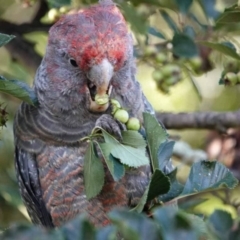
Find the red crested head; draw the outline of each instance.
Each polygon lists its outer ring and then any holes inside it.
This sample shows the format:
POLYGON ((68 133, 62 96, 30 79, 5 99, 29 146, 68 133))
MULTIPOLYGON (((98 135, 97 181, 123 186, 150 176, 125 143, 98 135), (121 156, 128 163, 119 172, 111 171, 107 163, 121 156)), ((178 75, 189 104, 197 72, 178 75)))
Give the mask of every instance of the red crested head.
POLYGON ((100 63, 103 59, 107 59, 113 65, 115 70, 119 69, 127 59, 128 50, 129 50, 130 39, 125 21, 119 9, 109 0, 103 0, 97 5, 87 8, 76 13, 65 16, 62 18, 51 28, 49 36, 49 43, 58 41, 59 47, 66 49, 67 54, 76 61, 77 65, 83 70, 87 71, 94 65, 100 63))

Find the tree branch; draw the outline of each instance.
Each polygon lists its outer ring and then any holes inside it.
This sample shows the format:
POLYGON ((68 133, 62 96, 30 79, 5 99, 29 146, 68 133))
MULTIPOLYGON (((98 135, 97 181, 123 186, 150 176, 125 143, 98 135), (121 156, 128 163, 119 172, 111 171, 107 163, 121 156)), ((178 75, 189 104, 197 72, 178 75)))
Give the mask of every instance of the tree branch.
POLYGON ((240 111, 236 111, 234 112, 204 112, 182 113, 169 113, 157 112, 156 115, 158 119, 159 120, 164 124, 167 129, 214 129, 225 133, 228 128, 236 127, 240 127, 240 111))

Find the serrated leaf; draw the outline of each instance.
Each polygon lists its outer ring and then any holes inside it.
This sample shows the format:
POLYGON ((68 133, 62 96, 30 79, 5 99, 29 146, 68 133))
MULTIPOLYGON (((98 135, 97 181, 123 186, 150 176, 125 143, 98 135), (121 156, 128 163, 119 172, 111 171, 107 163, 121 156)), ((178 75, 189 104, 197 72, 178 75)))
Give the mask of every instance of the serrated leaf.
POLYGON ((171 200, 175 198, 181 194, 183 190, 183 185, 178 181, 176 177, 177 173, 177 168, 175 168, 171 173, 167 174, 167 176, 170 180, 171 186, 170 184, 170 189, 166 194, 159 196, 159 200, 163 202, 166 202, 171 200))
POLYGON ((153 170, 159 169, 158 154, 159 145, 167 140, 167 133, 164 127, 159 124, 155 117, 148 113, 143 113, 144 123, 144 127, 146 131, 146 139, 148 144, 149 152, 150 157, 153 170))
POLYGON ((162 39, 166 39, 164 35, 158 30, 152 27, 148 27, 148 33, 152 35, 162 39))
POLYGON ((166 141, 164 142, 159 146, 158 153, 159 168, 163 171, 164 171, 165 167, 168 165, 173 152, 173 148, 175 143, 174 141, 166 141))
POLYGON ((200 44, 208 47, 219 52, 224 54, 237 60, 240 60, 240 55, 237 54, 235 50, 230 47, 225 45, 225 44, 220 43, 216 43, 204 41, 199 41, 200 44))
POLYGON ((147 240, 145 239, 157 240, 161 239, 160 234, 160 232, 158 226, 150 219, 145 216, 146 215, 135 213, 137 212, 129 212, 128 210, 120 209, 115 209, 108 214, 113 223, 117 226, 118 230, 118 232, 122 235, 125 240, 147 240))
POLYGON ((13 35, 9 35, 0 33, 0 47, 4 46, 5 45, 9 42, 14 38, 16 37, 13 35))
POLYGON ((96 151, 95 146, 93 142, 90 142, 87 149, 84 159, 84 180, 85 192, 88 200, 98 195, 102 189, 102 188, 104 184, 104 170, 103 165, 101 161, 98 157, 96 151))
POLYGON ((0 77, 0 91, 1 91, 15 97, 20 99, 32 105, 36 105, 38 101, 37 98, 37 97, 33 89, 29 87, 26 83, 16 80, 8 80, 1 76, 0 77))
POLYGON ((189 9, 192 4, 193 0, 175 0, 175 2, 177 5, 180 11, 185 14, 187 13, 189 9))
POLYGON ((173 49, 172 50, 173 54, 181 58, 191 58, 193 57, 198 56, 199 53, 198 48, 193 39, 187 35, 185 34, 179 33, 175 33, 172 40, 173 49))
MULTIPOLYGON (((149 164, 149 160, 146 156, 146 150, 144 146, 139 146, 139 148, 135 148, 127 145, 122 144, 111 135, 109 133, 102 129, 102 132, 106 143, 110 143, 112 145, 111 154, 116 158, 120 160, 120 162, 131 167, 135 167, 136 168, 144 165, 148 165, 149 164)), ((141 134, 138 135, 142 138, 141 134)))
POLYGON ((109 170, 114 180, 117 181, 121 179, 124 175, 125 174, 125 170, 124 165, 120 163, 118 159, 114 158, 111 153, 111 149, 115 146, 110 143, 99 143, 99 147, 106 163, 109 170))
POLYGON ((229 236, 231 229, 233 226, 233 220, 230 213, 227 212, 222 210, 215 210, 210 216, 207 222, 207 223, 213 227, 214 234, 218 237, 219 240, 231 239, 229 237, 229 236))
POLYGON ((238 181, 228 169, 222 164, 218 162, 202 161, 195 163, 192 165, 190 173, 181 195, 191 194, 203 191, 209 189, 214 189, 222 187, 227 187, 231 189, 235 187, 238 183, 238 181))
POLYGON ((170 188, 170 182, 169 178, 165 175, 164 175, 162 171, 158 169, 156 169, 151 177, 151 179, 144 193, 136 207, 135 207, 131 210, 134 211, 141 213, 143 209, 145 204, 149 201, 160 195, 164 194, 168 192, 170 188))
POLYGON ((145 149, 146 147, 146 142, 143 137, 139 132, 131 130, 126 130, 128 131, 122 131, 122 144, 123 144, 136 148, 145 149))

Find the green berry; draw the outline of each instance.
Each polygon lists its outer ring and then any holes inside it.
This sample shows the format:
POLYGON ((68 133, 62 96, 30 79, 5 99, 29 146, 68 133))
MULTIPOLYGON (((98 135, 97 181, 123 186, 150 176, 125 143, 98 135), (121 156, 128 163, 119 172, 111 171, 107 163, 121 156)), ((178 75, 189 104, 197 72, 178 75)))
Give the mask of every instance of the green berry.
POLYGON ((95 98, 95 102, 100 105, 103 105, 109 102, 109 96, 106 94, 102 95, 96 94, 95 98))
POLYGON ((171 76, 167 78, 163 81, 165 82, 167 86, 171 86, 176 84, 176 83, 180 81, 181 78, 178 76, 171 76))
POLYGON ((133 130, 137 131, 139 130, 141 125, 139 119, 138 119, 134 117, 130 117, 132 118, 128 118, 130 119, 128 120, 126 125, 128 130, 133 130))
POLYGON ((145 55, 148 56, 155 54, 156 54, 157 50, 155 46, 152 46, 150 45, 146 47, 145 50, 145 55))
POLYGON ((59 12, 63 14, 66 14, 68 11, 68 7, 64 6, 62 6, 61 8, 60 6, 59 12))
POLYGON ((178 66, 174 64, 168 64, 164 66, 161 69, 161 71, 165 78, 166 77, 170 77, 172 75, 176 75, 180 74, 181 71, 180 70, 179 66, 178 66))
POLYGON ((110 101, 112 105, 118 108, 122 108, 121 107, 120 103, 116 100, 115 99, 111 99, 110 101))
POLYGON ((232 72, 228 72, 224 77, 225 83, 234 86, 232 85, 236 85, 238 81, 238 77, 237 74, 236 74, 232 72))
POLYGON ((158 82, 163 80, 164 78, 164 77, 161 71, 157 70, 155 70, 154 72, 153 70, 152 77, 153 79, 158 82))
POLYGON ((163 53, 158 53, 156 56, 156 61, 159 63, 163 63, 167 61, 167 56, 163 53))
POLYGON ((129 117, 129 115, 127 111, 123 109, 119 109, 115 112, 114 117, 114 118, 118 120, 123 123, 126 123, 128 121, 129 117))
POLYGON ((57 21, 60 15, 58 10, 59 9, 53 8, 49 10, 48 15, 49 20, 53 22, 57 21))
POLYGON ((197 56, 197 57, 190 58, 189 61, 190 64, 194 71, 195 69, 196 71, 200 69, 202 65, 202 61, 201 57, 197 56))

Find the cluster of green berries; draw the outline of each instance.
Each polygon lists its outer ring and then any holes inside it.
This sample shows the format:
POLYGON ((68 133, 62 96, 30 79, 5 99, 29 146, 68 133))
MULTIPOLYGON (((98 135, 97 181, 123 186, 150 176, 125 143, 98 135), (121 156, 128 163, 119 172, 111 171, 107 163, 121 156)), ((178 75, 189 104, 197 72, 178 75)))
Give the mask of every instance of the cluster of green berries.
POLYGON ((182 76, 180 67, 178 65, 171 63, 167 63, 169 64, 164 65, 159 69, 154 70, 152 74, 152 76, 156 83, 158 88, 159 89, 165 93, 167 93, 169 92, 169 88, 174 85, 181 80, 182 76))
POLYGON ((224 70, 223 70, 221 78, 219 83, 221 84, 230 85, 228 86, 233 86, 240 83, 240 61, 228 60, 224 65, 224 70))
POLYGON ((53 23, 54 22, 58 21, 60 17, 64 14, 66 14, 69 10, 69 8, 65 6, 60 7, 59 9, 55 8, 50 9, 47 15, 48 15, 48 17, 49 21, 53 23))
POLYGON ((6 105, 4 108, 2 103, 1 105, 0 103, 0 127, 6 126, 6 123, 8 119, 8 114, 6 110, 6 105))
POLYGON ((138 131, 140 129, 141 125, 139 119, 138 119, 134 117, 129 117, 129 113, 124 109, 123 109, 118 101, 114 99, 112 99, 110 100, 112 107, 112 113, 114 118, 122 123, 126 124, 127 129, 129 130, 133 130, 138 131))
POLYGON ((139 119, 138 119, 134 117, 129 117, 129 113, 124 109, 123 109, 118 101, 114 99, 109 100, 109 95, 107 94, 102 95, 96 94, 95 98, 95 102, 100 105, 103 105, 109 103, 109 101, 110 101, 112 109, 112 114, 114 118, 124 124, 126 124, 127 129, 129 130, 133 130, 137 131, 140 129, 141 125, 139 119))

